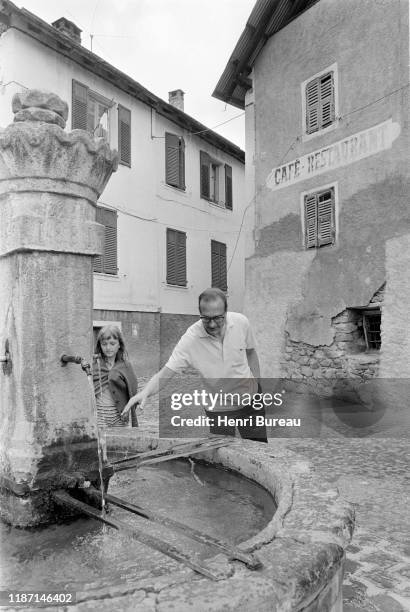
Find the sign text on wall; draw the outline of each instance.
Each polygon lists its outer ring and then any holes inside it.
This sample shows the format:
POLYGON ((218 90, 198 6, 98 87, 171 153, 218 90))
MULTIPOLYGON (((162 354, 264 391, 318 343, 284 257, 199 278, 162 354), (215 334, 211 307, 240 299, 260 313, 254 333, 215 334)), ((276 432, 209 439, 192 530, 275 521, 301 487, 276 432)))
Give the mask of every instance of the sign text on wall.
POLYGON ((302 156, 273 169, 266 180, 267 187, 273 190, 280 189, 323 173, 352 163, 384 150, 391 148, 393 142, 400 133, 400 125, 390 119, 384 122, 308 154, 302 156))

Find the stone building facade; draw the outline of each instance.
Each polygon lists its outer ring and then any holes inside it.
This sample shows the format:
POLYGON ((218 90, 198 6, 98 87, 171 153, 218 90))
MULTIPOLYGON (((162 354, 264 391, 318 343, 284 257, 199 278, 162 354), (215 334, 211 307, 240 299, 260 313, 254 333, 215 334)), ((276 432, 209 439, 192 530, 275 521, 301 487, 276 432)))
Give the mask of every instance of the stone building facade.
POLYGON ((409 4, 400 0, 299 1, 285 6, 275 1, 257 2, 213 95, 247 111, 246 166, 248 190, 255 197, 255 229, 249 235, 247 256, 245 309, 255 329, 265 377, 289 377, 304 381, 315 387, 333 385, 335 379, 346 378, 360 381, 375 377, 410 377, 410 275, 404 271, 410 264, 409 238, 410 232, 408 141, 408 106, 409 4))

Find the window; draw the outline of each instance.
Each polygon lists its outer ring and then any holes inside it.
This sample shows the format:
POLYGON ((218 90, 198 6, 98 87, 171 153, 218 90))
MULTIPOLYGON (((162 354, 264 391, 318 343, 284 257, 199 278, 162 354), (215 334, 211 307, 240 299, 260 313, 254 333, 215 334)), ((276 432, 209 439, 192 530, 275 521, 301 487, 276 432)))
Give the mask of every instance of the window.
POLYGON ((224 165, 217 160, 212 159, 208 153, 200 150, 200 194, 202 198, 209 200, 218 204, 222 204, 228 209, 232 210, 232 168, 227 164, 224 165), (222 183, 223 177, 223 167, 224 169, 224 183, 222 183))
POLYGON ((117 264, 117 212, 103 207, 97 206, 96 221, 105 226, 105 241, 102 255, 94 257, 94 272, 116 275, 118 271, 117 264))
POLYGON ((232 191, 233 193, 232 178, 232 167, 225 163, 225 208, 232 210, 233 208, 233 198, 232 191))
POLYGON ((176 134, 166 133, 165 136, 166 168, 166 184, 185 190, 185 146, 184 139, 176 134))
POLYGON ((334 187, 314 193, 311 193, 304 196, 304 216, 305 244, 306 248, 319 247, 329 244, 333 244, 335 240, 335 192, 334 187))
POLYGON ((380 309, 376 309, 372 310, 363 310, 363 319, 362 323, 363 327, 363 332, 367 348, 369 350, 373 349, 380 350, 381 344, 381 313, 380 309))
POLYGON ((131 111, 120 105, 118 105, 118 138, 119 160, 123 165, 131 166, 131 111))
POLYGON ((89 90, 87 86, 73 80, 72 95, 72 129, 82 129, 97 137, 103 137, 109 140, 109 119, 110 101, 104 98, 98 94, 89 90))
POLYGON ((166 241, 167 239, 167 251, 166 253, 167 263, 166 282, 171 285, 182 286, 187 286, 186 269, 186 233, 180 231, 167 228, 166 241))
MULTIPOLYGON (((96 137, 103 137, 110 143, 110 110, 112 106, 112 102, 99 94, 90 90, 87 86, 77 81, 73 80, 72 85, 72 129, 80 129, 85 130, 96 137)), ((120 163, 131 166, 131 111, 118 104, 118 144, 120 163)))
POLYGON ((313 134, 331 126, 335 121, 335 70, 330 70, 304 83, 304 98, 305 116, 304 121, 306 134, 313 134))
POLYGON ((212 274, 211 283, 212 287, 217 287, 224 291, 227 291, 227 267, 226 244, 217 241, 211 240, 211 276, 212 274))

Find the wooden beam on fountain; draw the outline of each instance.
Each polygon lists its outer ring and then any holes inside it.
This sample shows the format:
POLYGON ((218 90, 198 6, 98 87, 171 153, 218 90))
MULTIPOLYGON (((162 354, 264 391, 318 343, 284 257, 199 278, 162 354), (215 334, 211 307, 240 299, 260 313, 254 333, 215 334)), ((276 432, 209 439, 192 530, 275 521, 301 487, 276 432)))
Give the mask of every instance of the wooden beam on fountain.
POLYGON ((75 510, 83 513, 120 531, 129 535, 143 544, 148 546, 175 560, 180 562, 187 566, 196 572, 208 578, 217 581, 226 577, 223 575, 219 575, 213 572, 203 564, 195 560, 189 555, 183 551, 159 538, 142 532, 142 531, 128 525, 122 521, 113 518, 103 514, 98 510, 91 506, 74 498, 66 490, 58 490, 53 493, 53 497, 55 501, 65 507, 69 507, 75 510))
MULTIPOLYGON (((213 548, 226 555, 231 559, 242 561, 250 569, 255 570, 262 567, 262 564, 255 554, 245 552, 225 542, 196 529, 143 507, 132 503, 107 493, 104 496, 107 502, 152 521, 178 531, 181 531, 184 535, 213 548)), ((101 493, 96 489, 92 487, 88 489, 84 489, 85 494, 98 499, 99 503, 101 500, 101 493)))
POLYGON ((227 445, 235 441, 235 437, 229 436, 228 437, 207 439, 206 441, 176 445, 162 451, 156 450, 138 454, 111 462, 114 472, 137 468, 143 465, 149 465, 171 460, 178 458, 186 458, 192 455, 211 450, 217 449, 227 445))

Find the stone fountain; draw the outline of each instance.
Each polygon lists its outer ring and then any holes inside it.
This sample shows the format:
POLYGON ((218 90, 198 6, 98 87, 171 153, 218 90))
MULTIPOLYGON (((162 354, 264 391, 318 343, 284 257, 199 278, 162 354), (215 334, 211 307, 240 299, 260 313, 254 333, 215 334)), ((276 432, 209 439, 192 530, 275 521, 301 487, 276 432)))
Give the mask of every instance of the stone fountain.
POLYGON ((98 471, 96 432, 86 377, 78 366, 61 364, 60 358, 63 353, 91 356, 93 285, 92 268, 94 256, 102 252, 104 228, 95 221, 97 200, 117 165, 117 156, 102 139, 95 139, 82 130, 64 131, 68 113, 68 105, 54 94, 35 90, 14 95, 12 106, 15 122, 0 132, 0 353, 3 359, 0 375, 1 435, 0 476, 1 498, 1 516, 11 524, 29 526, 50 521, 55 512, 50 495, 53 489, 75 485, 85 478, 94 480, 98 471))
MULTIPOLYGON (((103 227, 95 222, 96 202, 117 165, 117 156, 104 141, 79 130, 64 132, 68 111, 67 104, 51 93, 31 90, 16 95, 13 100, 14 123, 0 133, 0 397, 1 406, 0 511, 3 520, 15 526, 26 527, 52 522, 61 508, 53 500, 88 481, 98 480, 97 430, 87 380, 79 365, 61 362, 62 354, 89 357, 92 352, 92 258, 102 252, 103 227)), ((262 485, 276 501, 277 510, 265 528, 239 546, 245 558, 256 553, 260 563, 252 567, 241 564, 237 548, 233 557, 220 555, 208 560, 211 578, 198 575, 191 566, 141 580, 136 587, 116 585, 77 593, 77 602, 91 602, 102 609, 153 611, 157 612, 227 610, 342 612, 341 589, 345 549, 353 531, 353 512, 336 491, 317 481, 312 466, 273 447, 248 441, 234 441, 225 448, 208 450, 198 455, 203 461, 234 471, 262 485)), ((149 453, 154 449, 166 449, 173 441, 150 438, 133 429, 107 434, 109 450, 128 453, 149 453)), ((111 469, 107 468, 103 477, 109 479, 111 469)))

